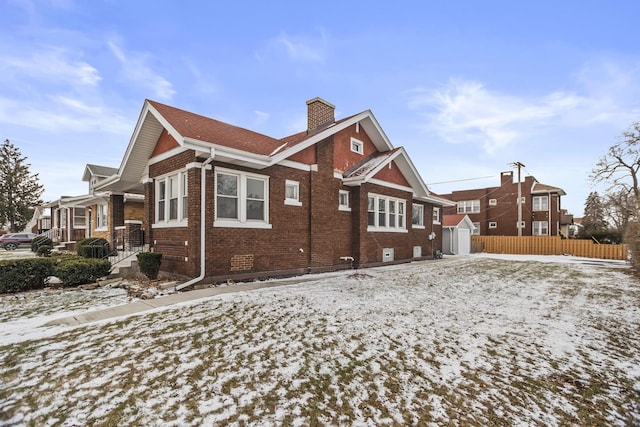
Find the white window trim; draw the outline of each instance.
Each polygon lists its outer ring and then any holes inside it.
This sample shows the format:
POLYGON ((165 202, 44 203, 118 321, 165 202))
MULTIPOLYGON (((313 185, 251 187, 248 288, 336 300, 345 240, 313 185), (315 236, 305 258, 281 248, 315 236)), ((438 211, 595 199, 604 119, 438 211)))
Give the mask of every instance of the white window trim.
POLYGON ((436 224, 441 224, 441 212, 439 207, 433 207, 433 223, 436 224))
POLYGON ((289 180, 285 180, 285 198, 284 203, 285 205, 296 206, 302 206, 302 202, 300 200, 300 185, 298 181, 289 180), (286 193, 286 187, 288 186, 294 186, 296 189, 296 194, 297 198, 287 198, 286 193))
POLYGON ((74 207, 73 210, 73 228, 76 229, 86 229, 87 227, 88 216, 85 208, 78 207, 74 207), (81 209, 85 211, 84 219, 86 224, 82 225, 77 225, 76 222, 76 218, 78 217, 76 214, 76 210, 79 210, 77 209, 81 209))
POLYGON ((471 235, 480 235, 480 222, 473 222, 474 228, 471 232, 471 235))
POLYGON ((497 206, 497 199, 489 199, 489 206, 497 206))
POLYGON ((533 196, 532 209, 534 211, 548 211, 549 209, 549 202, 550 202, 549 198, 546 194, 545 196, 533 196), (542 201, 545 200, 546 198, 546 202, 547 206, 546 207, 542 207, 542 201))
POLYGON ((363 142, 357 139, 352 137, 350 141, 350 148, 352 152, 362 155, 364 154, 364 146, 363 142), (354 150, 354 146, 356 147, 354 150))
POLYGON ((350 212, 351 211, 350 202, 350 192, 345 190, 339 190, 339 199, 338 209, 341 211, 346 211, 350 212), (346 195, 347 199, 347 205, 341 204, 341 197, 342 195, 346 195))
POLYGON ((187 182, 183 180, 183 176, 187 174, 187 170, 179 170, 156 177, 154 187, 155 194, 154 209, 154 223, 151 228, 160 228, 183 227, 188 226, 188 210, 187 217, 183 216, 184 211, 183 204, 188 201, 188 185, 182 185, 187 182), (176 219, 170 219, 170 178, 176 179, 178 193, 176 197, 178 205, 177 206, 176 219), (158 210, 159 197, 158 199, 160 183, 165 182, 164 217, 163 221, 159 219, 158 210))
POLYGON ((374 212, 375 214, 374 219, 375 225, 368 225, 367 232, 385 232, 408 233, 408 230, 406 226, 407 220, 406 200, 373 193, 369 193, 367 200, 367 218, 368 216, 368 199, 372 196, 375 200, 374 205, 374 212), (397 206, 396 211, 396 226, 394 227, 389 226, 389 218, 390 214, 389 209, 389 201, 395 201, 397 206), (378 226, 379 218, 379 200, 385 200, 385 226, 378 226), (404 206, 401 223, 398 226, 398 219, 399 215, 398 213, 400 203, 404 206))
MULTIPOLYGON (((226 218, 222 219, 215 218, 213 225, 214 227, 229 228, 245 228, 268 229, 272 229, 272 224, 269 223, 269 176, 245 172, 226 168, 216 167, 214 171, 214 178, 219 173, 237 176, 239 178, 238 193, 239 204, 238 209, 238 219, 230 219, 226 218), (264 199, 264 220, 246 220, 246 183, 247 177, 264 181, 265 190, 264 199)), ((214 185, 214 208, 217 216, 217 185, 214 185)))
POLYGON ((535 236, 550 236, 549 221, 533 221, 532 226, 532 235, 535 236), (542 233, 542 224, 546 224, 546 233, 542 233))
POLYGON ((461 201, 457 202, 457 214, 481 213, 480 199, 476 199, 474 200, 469 200, 461 201), (477 207, 477 210, 474 209, 477 207), (469 210, 466 209, 469 208, 469 210))
POLYGON ((96 205, 96 227, 95 231, 107 231, 108 229, 108 208, 106 203, 100 203, 96 205), (100 215, 100 208, 104 208, 104 221, 101 221, 100 219, 102 215, 100 215), (104 224, 101 223, 104 222, 104 224))
POLYGON ((419 229, 425 229, 424 220, 424 205, 420 204, 413 204, 412 207, 412 228, 419 229), (416 224, 413 223, 413 211, 417 209, 421 211, 420 218, 420 223, 416 224))

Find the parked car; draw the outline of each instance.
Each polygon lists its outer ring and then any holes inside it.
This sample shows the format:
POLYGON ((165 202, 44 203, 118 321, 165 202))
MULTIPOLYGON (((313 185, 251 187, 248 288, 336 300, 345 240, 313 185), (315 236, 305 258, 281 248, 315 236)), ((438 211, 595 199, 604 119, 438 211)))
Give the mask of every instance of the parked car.
POLYGON ((20 247, 25 247, 30 248, 31 246, 32 239, 38 235, 31 233, 14 233, 12 234, 7 234, 0 236, 0 246, 6 250, 14 250, 20 247))

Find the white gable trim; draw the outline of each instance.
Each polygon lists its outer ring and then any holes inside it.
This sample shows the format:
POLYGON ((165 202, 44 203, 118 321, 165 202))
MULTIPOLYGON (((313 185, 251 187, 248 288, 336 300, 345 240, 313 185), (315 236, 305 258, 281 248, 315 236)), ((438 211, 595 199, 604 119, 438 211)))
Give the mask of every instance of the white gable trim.
POLYGON ((380 152, 393 150, 393 146, 375 118, 370 110, 366 110, 340 123, 331 125, 322 131, 316 134, 310 138, 280 153, 273 156, 273 164, 277 164, 291 156, 357 123, 363 122, 361 125, 367 130, 378 134, 376 135, 368 134, 380 152), (377 145, 375 141, 379 141, 377 145))

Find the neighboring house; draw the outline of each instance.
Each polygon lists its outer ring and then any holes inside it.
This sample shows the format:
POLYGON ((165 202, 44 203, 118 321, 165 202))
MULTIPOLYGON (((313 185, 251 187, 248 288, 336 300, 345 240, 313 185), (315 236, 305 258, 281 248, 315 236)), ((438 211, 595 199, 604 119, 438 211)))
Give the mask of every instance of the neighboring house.
POLYGON ((560 209, 560 235, 564 238, 573 238, 577 237, 576 227, 574 224, 574 219, 573 215, 569 213, 566 209, 560 209))
MULTIPOLYGON (((87 164, 84 171, 82 180, 88 183, 88 194, 79 196, 66 196, 42 206, 49 209, 49 213, 39 217, 44 221, 48 221, 49 228, 45 233, 55 242, 64 243, 70 246, 76 241, 89 237, 103 237, 115 248, 132 239, 137 247, 142 244, 141 226, 144 215, 144 196, 139 194, 118 193, 101 191, 96 191, 96 186, 101 182, 116 173, 118 169, 109 167, 87 164)), ((41 231, 46 230, 42 221, 39 225, 41 231)))
POLYGON ((151 250, 162 253, 162 271, 193 279, 184 286, 204 279, 210 281, 306 273, 432 258, 435 250, 441 250, 440 208, 453 203, 431 195, 403 147, 394 148, 370 110, 336 121, 333 105, 319 98, 308 101, 308 129, 285 138, 278 139, 146 99, 118 173, 97 185, 97 191, 138 192, 145 194, 144 228, 151 250))
POLYGON ((560 234, 561 212, 561 196, 567 194, 560 188, 539 183, 533 176, 527 176, 520 185, 522 210, 522 222, 518 224, 518 183, 514 181, 513 172, 501 172, 501 185, 497 187, 457 191, 442 196, 457 203, 457 207, 446 207, 444 214, 467 214, 476 228, 473 233, 479 235, 518 235, 518 226, 522 229, 522 236, 556 236, 560 234))
POLYGON ((457 255, 467 255, 471 253, 471 236, 475 228, 469 216, 465 214, 453 214, 449 215, 443 215, 442 223, 443 247, 443 253, 457 255))

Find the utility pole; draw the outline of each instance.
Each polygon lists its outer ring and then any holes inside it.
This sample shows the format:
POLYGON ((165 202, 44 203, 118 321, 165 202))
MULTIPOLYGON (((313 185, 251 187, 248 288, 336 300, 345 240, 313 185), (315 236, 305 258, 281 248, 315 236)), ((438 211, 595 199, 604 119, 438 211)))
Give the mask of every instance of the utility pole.
POLYGON ((522 220, 522 204, 521 200, 522 196, 521 185, 521 169, 526 166, 520 162, 515 162, 510 164, 514 167, 517 167, 518 172, 517 176, 518 182, 518 197, 517 201, 518 211, 518 221, 517 225, 518 235, 520 238, 522 235, 522 226, 521 228, 522 220))

